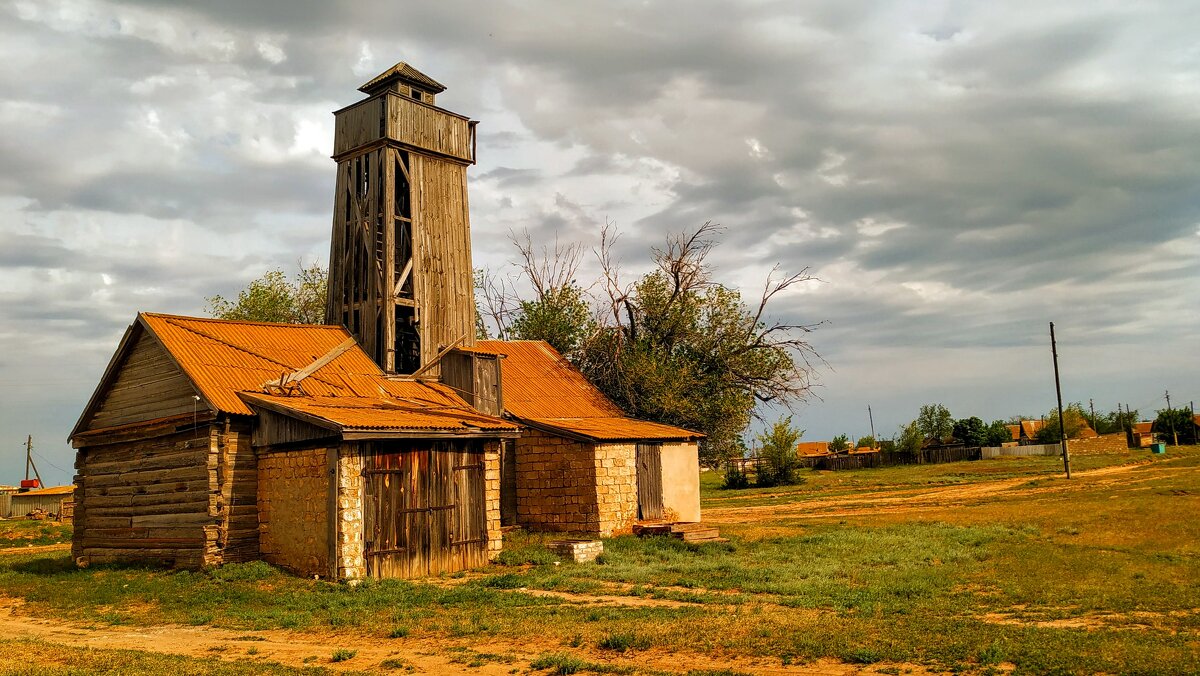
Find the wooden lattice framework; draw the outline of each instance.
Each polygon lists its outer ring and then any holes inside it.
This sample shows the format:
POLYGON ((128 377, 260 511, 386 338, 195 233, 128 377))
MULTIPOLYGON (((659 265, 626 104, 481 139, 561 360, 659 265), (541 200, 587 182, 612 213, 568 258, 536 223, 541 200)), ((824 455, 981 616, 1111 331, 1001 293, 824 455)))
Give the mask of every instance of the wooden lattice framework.
MULTIPOLYGON (((475 122, 434 105, 434 97, 445 87, 402 62, 359 88, 369 97, 335 113, 335 159, 338 163, 330 259, 327 323, 344 325, 383 369, 389 373, 412 374, 430 361, 444 348, 455 343, 473 345, 475 318, 466 177, 466 167, 475 162, 475 122)), ((423 373, 436 376, 436 367, 423 373)))

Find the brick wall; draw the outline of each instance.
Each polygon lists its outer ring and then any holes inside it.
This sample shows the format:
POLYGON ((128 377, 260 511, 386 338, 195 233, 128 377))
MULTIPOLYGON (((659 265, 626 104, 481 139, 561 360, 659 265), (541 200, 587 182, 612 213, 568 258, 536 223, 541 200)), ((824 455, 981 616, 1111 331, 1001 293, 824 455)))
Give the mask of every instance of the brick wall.
POLYGON ((569 439, 529 428, 516 443, 516 460, 517 523, 532 530, 590 533, 606 536, 630 531, 637 515, 636 448, 634 444, 597 444, 569 439))
POLYGON ((596 472, 597 460, 594 445, 553 435, 534 429, 527 429, 516 442, 517 523, 533 530, 559 531, 601 532, 601 519, 597 499, 596 472))
POLYGON ((329 568, 327 448, 304 449, 263 453, 258 459, 258 485, 259 549, 264 560, 302 575, 329 575, 329 568))
POLYGON ((631 532, 632 526, 637 519, 638 505, 636 468, 636 445, 631 443, 610 443, 595 445, 595 469, 599 508, 599 533, 604 536, 631 532))
POLYGON ((1093 454, 1123 452, 1128 450, 1126 435, 1122 432, 1107 434, 1092 438, 1068 440, 1068 451, 1073 454, 1093 454))

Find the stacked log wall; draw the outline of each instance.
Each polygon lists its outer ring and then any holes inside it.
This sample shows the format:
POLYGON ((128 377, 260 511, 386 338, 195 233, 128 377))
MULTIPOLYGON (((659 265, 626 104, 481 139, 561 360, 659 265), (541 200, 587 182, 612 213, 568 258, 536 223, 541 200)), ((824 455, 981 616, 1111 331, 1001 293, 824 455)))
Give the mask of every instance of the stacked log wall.
POLYGON ((210 563, 235 563, 259 559, 259 536, 257 459, 252 444, 252 429, 249 423, 238 420, 226 423, 224 430, 214 439, 217 456, 216 482, 218 498, 213 515, 216 519, 216 546, 212 552, 210 563))
POLYGON ((214 514, 220 497, 214 489, 218 460, 213 441, 215 431, 209 426, 145 438, 79 448, 76 461, 75 518, 72 555, 80 565, 116 562, 157 562, 184 568, 197 568, 213 562, 218 529, 214 514))
POLYGON ((177 432, 147 427, 144 437, 82 447, 77 452, 75 485, 75 525, 72 548, 74 559, 82 565, 116 562, 155 562, 182 568, 198 568, 259 558, 256 463, 247 424, 224 420, 177 432))

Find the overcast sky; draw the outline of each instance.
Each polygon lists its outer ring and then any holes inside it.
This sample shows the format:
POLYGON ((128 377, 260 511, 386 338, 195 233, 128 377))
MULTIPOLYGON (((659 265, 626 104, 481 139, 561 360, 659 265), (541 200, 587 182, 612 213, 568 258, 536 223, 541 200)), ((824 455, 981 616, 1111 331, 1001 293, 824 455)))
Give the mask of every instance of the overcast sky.
POLYGON ((232 294, 268 269, 327 259, 334 174, 331 111, 360 99, 356 87, 400 59, 447 85, 438 104, 479 120, 479 162, 469 173, 475 263, 501 269, 512 256, 510 229, 592 244, 605 219, 621 228, 625 269, 644 269, 649 248, 670 232, 716 221, 726 229, 713 260, 718 278, 755 297, 770 266, 812 270, 821 280, 778 300, 779 319, 824 325, 809 338, 830 366, 820 368, 818 396, 793 411, 808 440, 867 434, 869 403, 880 435, 889 436, 925 402, 943 402, 957 417, 1041 414, 1054 405, 1047 322, 1058 326, 1065 397, 1111 411, 1121 401, 1152 415, 1169 388, 1176 403, 1200 397, 1200 126, 1200 6, 1193 2, 965 3, 943 2, 472 2, 404 3, 212 0, 193 10, 166 1, 0 0, 0 484, 21 479, 25 435, 32 432, 47 482, 68 483, 73 456, 65 440, 129 322, 139 310, 200 315, 207 295, 232 294))

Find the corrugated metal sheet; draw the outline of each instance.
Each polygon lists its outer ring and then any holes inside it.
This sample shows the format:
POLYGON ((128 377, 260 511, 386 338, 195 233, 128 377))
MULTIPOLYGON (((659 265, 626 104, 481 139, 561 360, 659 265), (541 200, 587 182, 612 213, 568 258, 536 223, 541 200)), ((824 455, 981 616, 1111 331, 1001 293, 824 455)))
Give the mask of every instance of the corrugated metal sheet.
POLYGON ((505 358, 501 365, 504 408, 515 417, 530 419, 566 418, 622 418, 625 414, 609 400, 572 365, 545 341, 477 341, 476 348, 503 354, 505 358))
POLYGON ((522 418, 533 426, 555 430, 560 430, 600 441, 667 440, 692 440, 702 438, 702 434, 673 426, 621 417, 594 418, 522 418))
POLYGON ((233 321, 144 313, 139 318, 167 349, 207 401, 221 412, 245 415, 254 414, 247 401, 257 401, 281 412, 296 412, 321 419, 342 429, 449 430, 467 429, 509 431, 518 429, 514 424, 475 412, 464 400, 443 384, 415 381, 390 380, 357 345, 343 353, 302 381, 295 396, 272 396, 263 393, 262 384, 312 364, 351 337, 342 327, 233 321))
MULTIPOLYGON (((252 412, 238 396, 237 392, 261 390, 262 383, 310 365, 351 336, 342 327, 275 324, 195 318, 143 313, 139 317, 161 341, 209 403, 219 410, 228 413, 248 415, 252 412)), ((381 387, 390 392, 395 384, 386 380, 377 365, 360 349, 354 348, 344 353, 302 382, 304 393, 320 396, 338 395, 379 396, 381 387)))
MULTIPOLYGON (((357 397, 282 396, 249 394, 242 395, 247 402, 285 413, 290 411, 321 420, 341 430, 426 430, 449 431, 483 430, 492 431, 518 431, 517 425, 465 409, 450 402, 436 388, 428 387, 431 397, 412 396, 396 399, 357 397)), ((408 383, 420 387, 420 383, 408 383)))
POLYGON ((501 366, 503 400, 505 411, 520 419, 546 427, 565 431, 599 440, 674 439, 697 439, 704 435, 676 427, 629 418, 551 346, 543 341, 477 341, 476 350, 505 355, 501 366))

